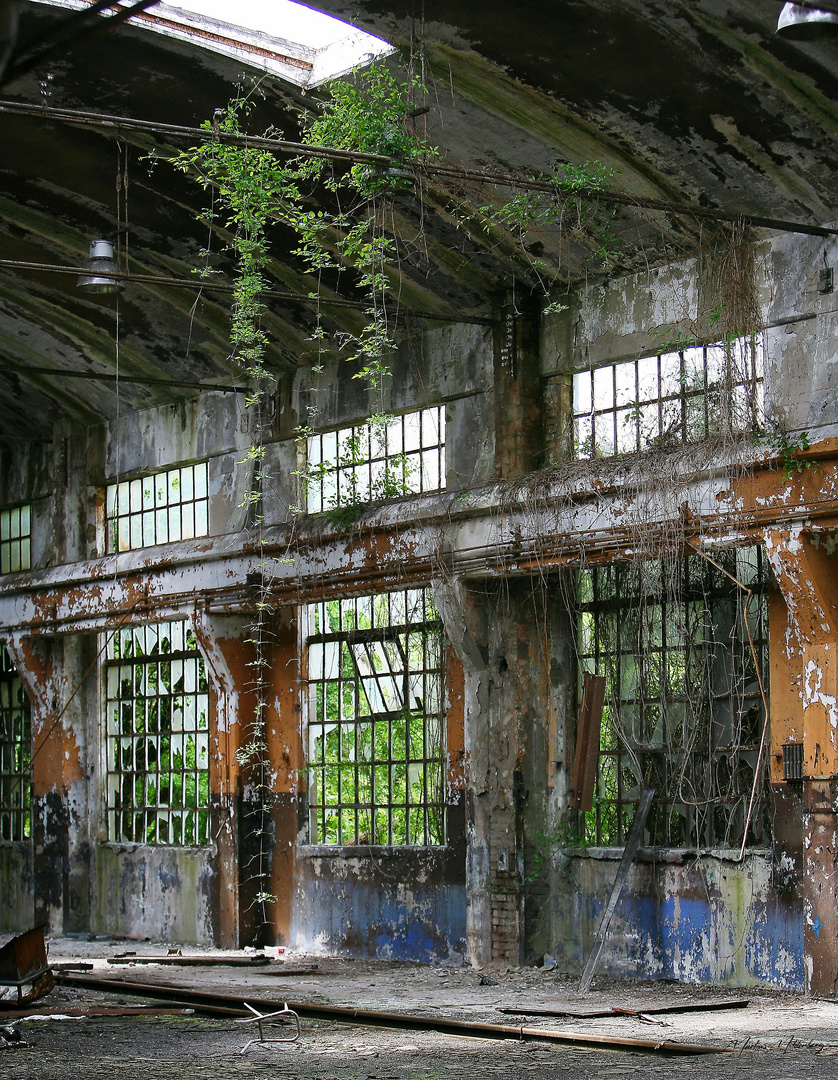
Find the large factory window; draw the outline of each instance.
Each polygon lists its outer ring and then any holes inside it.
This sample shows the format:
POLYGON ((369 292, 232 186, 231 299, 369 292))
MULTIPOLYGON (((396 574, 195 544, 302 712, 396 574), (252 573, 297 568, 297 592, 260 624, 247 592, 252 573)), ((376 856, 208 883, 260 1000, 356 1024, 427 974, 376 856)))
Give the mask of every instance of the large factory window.
POLYGON ((209 842, 209 696, 204 664, 195 639, 185 622, 169 622, 122 629, 109 639, 106 655, 106 796, 107 834, 110 841, 179 845, 199 845, 209 842))
MULTIPOLYGON (((696 848, 721 848, 740 845, 745 831, 765 715, 758 672, 767 691, 767 564, 762 548, 750 547, 714 553, 713 562, 697 555, 679 559, 660 559, 595 567, 579 573, 578 645, 581 669, 606 676, 595 806, 584 823, 588 843, 623 845, 642 788, 654 787, 657 793, 647 828, 651 844, 696 848)), ((765 845, 769 838, 764 801, 756 799, 748 827, 748 844, 765 845)), ((756 791, 764 793, 766 763, 763 757, 756 791)))
POLYGON ((439 845, 445 842, 446 761, 442 629, 429 589, 409 589, 377 595, 324 601, 308 605, 306 614, 309 842, 316 844, 369 845, 439 845))

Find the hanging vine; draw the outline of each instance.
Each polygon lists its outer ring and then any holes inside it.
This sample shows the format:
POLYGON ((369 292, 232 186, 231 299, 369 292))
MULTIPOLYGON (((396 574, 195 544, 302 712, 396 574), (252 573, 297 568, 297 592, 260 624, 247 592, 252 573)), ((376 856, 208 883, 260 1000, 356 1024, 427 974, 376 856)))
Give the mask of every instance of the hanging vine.
MULTIPOLYGON (((269 251, 267 229, 279 205, 295 206, 300 201, 291 170, 278 168, 274 156, 263 150, 231 145, 218 140, 218 133, 241 134, 241 121, 251 109, 251 98, 241 93, 207 123, 208 139, 204 144, 179 155, 173 162, 176 168, 199 179, 203 186, 213 191, 213 208, 201 216, 212 228, 220 226, 229 231, 236 264, 230 334, 231 358, 243 368, 249 387, 246 399, 252 441, 243 461, 250 466, 250 478, 241 503, 259 553, 264 549, 264 496, 267 479, 266 438, 270 424, 266 398, 274 378, 264 364, 268 338, 261 322, 265 311, 263 295, 268 286, 264 270, 269 251)), ((252 651, 249 663, 254 673, 248 688, 256 699, 245 740, 236 753, 240 765, 251 769, 255 824, 249 831, 256 848, 249 867, 251 881, 255 883, 254 900, 261 925, 268 924, 266 905, 276 901, 268 886, 268 852, 271 766, 265 730, 267 702, 266 674, 270 608, 268 561, 262 557, 252 578, 254 613, 247 640, 252 651)))
MULTIPOLYGON (((388 157, 387 167, 356 162, 342 165, 312 153, 281 164, 269 149, 228 145, 219 134, 243 135, 253 98, 243 92, 206 124, 207 141, 174 159, 176 166, 215 192, 218 218, 210 216, 210 225, 230 230, 237 264, 231 331, 232 354, 251 380, 246 406, 253 411, 252 444, 246 455, 252 466, 252 482, 244 497, 258 545, 262 543, 267 427, 262 406, 272 378, 265 362, 268 340, 262 325, 271 222, 291 227, 297 238, 294 254, 315 283, 310 294, 317 317, 312 339, 314 376, 323 372, 325 351, 336 349, 357 368, 352 377, 364 380, 369 396, 368 439, 382 437, 388 423, 386 389, 398 323, 397 267, 411 242, 399 235, 393 201, 422 177, 422 166, 440 153, 412 129, 410 119, 425 88, 412 78, 400 83, 384 65, 374 65, 331 84, 317 114, 304 118, 303 142, 313 146, 388 157), (346 274, 365 297, 361 329, 338 331, 329 342, 320 311, 320 292, 326 280, 335 291, 346 274)), ((754 285, 753 250, 746 230, 732 228, 714 248, 706 265, 707 294, 718 298, 705 314, 706 326, 695 327, 695 341, 705 340, 715 325, 727 360, 718 393, 719 428, 710 442, 675 453, 661 436, 644 452, 614 466, 633 506, 628 533, 635 560, 662 557, 662 576, 673 578, 685 541, 679 506, 702 460, 717 459, 721 442, 730 461, 744 462, 743 434, 760 432, 753 392, 746 402, 747 424, 733 413, 743 385, 735 342, 757 331, 759 311, 754 285)), ((546 312, 559 312, 564 305, 552 297, 557 268, 539 255, 531 237, 543 230, 558 230, 559 237, 594 248, 604 270, 612 269, 616 259, 613 205, 601 205, 594 196, 609 187, 611 172, 597 163, 576 166, 561 162, 547 178, 549 189, 503 195, 460 218, 462 225, 514 239, 522 254, 522 267, 547 300, 546 312)), ((265 563, 257 576, 256 611, 251 633, 256 701, 253 720, 238 759, 255 769, 259 794, 257 880, 266 880, 265 816, 269 798, 269 762, 265 731, 265 670, 270 597, 265 563)), ((580 475, 603 471, 592 444, 588 460, 562 466, 567 502, 551 491, 556 523, 577 504, 580 475)), ((542 494, 532 487, 506 491, 506 510, 516 501, 542 513, 542 494)), ((347 470, 367 452, 364 440, 356 436, 340 449, 338 465, 347 470)), ((319 480, 332 463, 321 462, 302 471, 302 483, 319 480)), ((302 440, 312 433, 317 417, 316 400, 298 434, 302 440)), ((405 493, 389 477, 381 498, 405 493)), ((262 910, 272 898, 265 886, 256 895, 262 910)), ((577 537, 578 560, 585 565, 585 537, 577 537)), ((347 516, 335 520, 349 524, 352 507, 331 507, 347 516)), ((788 461, 805 441, 786 443, 788 461)), ((358 505, 379 493, 355 493, 358 505)), ((630 743, 616 719, 615 736, 630 743)))

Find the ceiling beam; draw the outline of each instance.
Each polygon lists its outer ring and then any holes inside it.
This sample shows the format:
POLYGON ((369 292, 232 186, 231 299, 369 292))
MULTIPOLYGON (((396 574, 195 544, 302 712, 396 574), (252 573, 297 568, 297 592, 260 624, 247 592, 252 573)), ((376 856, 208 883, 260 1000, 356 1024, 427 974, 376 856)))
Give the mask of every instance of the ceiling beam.
MULTIPOLYGON (((451 165, 422 163, 410 166, 416 173, 432 179, 495 185, 541 192, 569 200, 582 200, 728 223, 740 223, 758 228, 823 237, 838 236, 838 229, 782 219, 698 206, 694 204, 646 198, 607 189, 591 188, 574 188, 573 193, 563 192, 559 184, 551 180, 483 170, 473 170, 451 165)), ((404 161, 384 155, 342 150, 259 136, 236 135, 216 129, 185 127, 81 110, 64 109, 0 99, 0 113, 46 118, 65 123, 116 131, 140 131, 177 140, 211 139, 225 144, 280 153, 322 158, 347 164, 367 163, 389 168, 405 168, 404 161)))

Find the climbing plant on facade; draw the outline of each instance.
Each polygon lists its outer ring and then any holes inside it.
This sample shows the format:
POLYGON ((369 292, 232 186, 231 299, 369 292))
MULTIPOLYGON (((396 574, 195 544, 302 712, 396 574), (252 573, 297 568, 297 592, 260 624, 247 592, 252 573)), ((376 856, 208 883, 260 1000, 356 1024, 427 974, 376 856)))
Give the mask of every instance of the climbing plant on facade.
MULTIPOLYGON (((264 363, 268 339, 262 324, 266 283, 264 268, 269 248, 266 230, 279 205, 294 205, 300 200, 290 171, 277 166, 275 158, 265 151, 221 142, 218 133, 241 134, 241 121, 251 108, 247 96, 238 95, 206 125, 209 139, 200 146, 178 155, 174 166, 198 178, 205 187, 213 190, 213 209, 202 215, 212 226, 227 229, 236 262, 230 335, 232 358, 242 366, 248 381, 247 408, 249 412, 252 441, 244 459, 251 465, 250 481, 242 498, 260 553, 263 549, 264 495, 266 481, 265 426, 265 398, 273 378, 264 363)), ((251 877, 256 882, 255 899, 263 923, 268 922, 265 905, 275 901, 266 884, 270 761, 265 734, 267 644, 266 625, 270 604, 267 568, 264 558, 258 565, 254 616, 248 640, 252 653, 254 707, 246 740, 236 753, 241 766, 251 766, 255 785, 255 827, 250 830, 258 845, 251 877)))
MULTIPOLYGON (((252 92, 241 91, 205 125, 206 141, 175 157, 173 165, 212 191, 212 207, 203 214, 213 235, 222 235, 236 259, 230 338, 233 358, 248 377, 252 443, 246 455, 253 475, 243 498, 259 551, 263 547, 264 491, 270 480, 267 471, 265 402, 273 378, 265 359, 269 341, 263 324, 271 230, 276 222, 292 229, 297 238, 294 253, 312 280, 311 299, 317 315, 312 337, 312 372, 322 371, 325 349, 336 349, 355 365, 354 377, 363 380, 369 393, 368 442, 388 426, 386 385, 396 338, 398 264, 417 240, 400 234, 393 201, 421 177, 423 166, 438 157, 438 150, 419 136, 409 121, 417 98, 425 89, 413 79, 399 81, 385 66, 376 64, 330 86, 318 113, 303 119, 303 144, 388 158, 385 166, 352 160, 342 165, 315 153, 281 160, 268 148, 242 143, 254 100, 252 92), (364 297, 360 330, 340 330, 329 343, 320 314, 319 295, 325 279, 333 290, 347 274, 364 297)), ((598 166, 576 169, 564 164, 557 171, 547 199, 515 196, 502 205, 479 211, 481 228, 511 231, 527 255, 522 264, 547 293, 550 268, 527 252, 526 239, 531 229, 569 224, 568 205, 574 206, 572 228, 580 232, 596 223, 602 257, 609 251, 608 217, 577 194, 607 185, 608 173, 598 166)), ((239 760, 255 779, 258 851, 252 876, 257 882, 256 900, 267 923, 265 905, 273 899, 267 887, 267 823, 270 765, 265 729, 268 618, 271 611, 269 567, 264 559, 257 575, 254 618, 249 639, 253 653, 255 708, 239 760)), ((391 497, 406 493, 389 474, 381 495, 391 497)), ((406 485, 407 469, 396 462, 389 471, 406 485)))

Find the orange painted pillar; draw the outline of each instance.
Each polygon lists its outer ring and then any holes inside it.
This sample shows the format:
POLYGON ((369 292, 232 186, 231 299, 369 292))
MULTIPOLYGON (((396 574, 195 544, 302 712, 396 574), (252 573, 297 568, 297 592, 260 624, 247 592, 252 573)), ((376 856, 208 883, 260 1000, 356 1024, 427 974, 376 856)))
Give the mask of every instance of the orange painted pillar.
POLYGON ((776 602, 771 607, 771 754, 772 782, 787 783, 783 777, 783 744, 803 745, 802 794, 803 838, 804 964, 807 991, 825 996, 838 994, 838 555, 829 554, 819 540, 800 527, 788 530, 773 529, 766 535, 766 550, 786 604, 784 613, 776 602))

